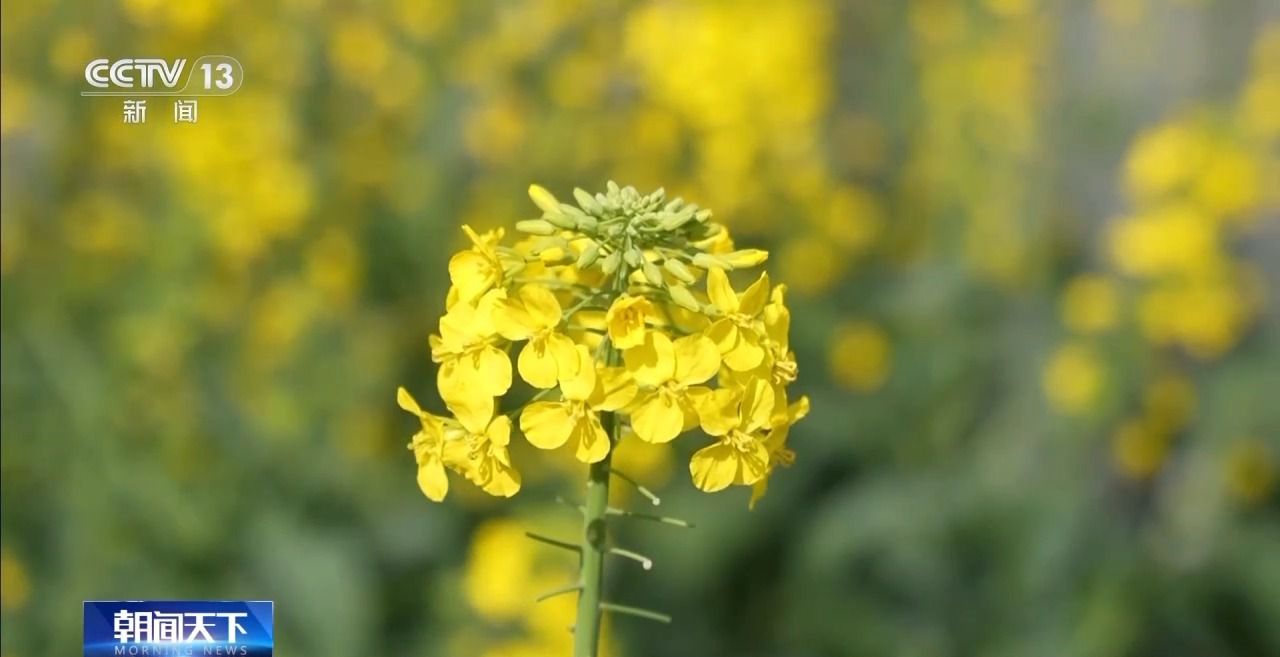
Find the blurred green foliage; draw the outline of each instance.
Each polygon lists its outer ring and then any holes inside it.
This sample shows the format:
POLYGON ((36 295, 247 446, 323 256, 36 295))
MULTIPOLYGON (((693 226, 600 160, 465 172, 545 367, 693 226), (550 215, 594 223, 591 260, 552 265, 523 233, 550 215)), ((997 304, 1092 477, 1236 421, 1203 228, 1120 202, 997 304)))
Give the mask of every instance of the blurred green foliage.
POLYGON ((539 501, 578 494, 579 469, 537 456, 515 508, 464 492, 437 506, 419 494, 405 443, 415 427, 392 401, 397 384, 430 390, 426 336, 443 310, 447 256, 461 244, 460 223, 488 229, 535 215, 523 191, 534 180, 560 193, 613 179, 648 190, 660 186, 715 210, 743 246, 771 249, 771 269, 795 291, 793 341, 814 412, 791 436, 798 459, 751 514, 743 492, 696 496, 679 460, 647 453, 619 455, 697 529, 625 527, 624 538, 657 560, 653 572, 613 563, 609 585, 616 598, 673 612, 670 628, 622 618, 606 627, 611 655, 1280 655, 1280 526, 1276 487, 1280 442, 1280 326, 1276 314, 1280 250, 1280 7, 1269 0, 911 0, 366 2, 6 2, 2 7, 2 485, 2 655, 75 654, 82 599, 250 598, 275 600, 281 655, 567 655, 572 604, 531 602, 574 566, 519 537, 525 527, 573 529, 571 512, 539 501), (96 57, 194 57, 227 54, 243 62, 247 81, 234 97, 201 99, 198 124, 174 124, 157 98, 144 125, 123 124, 119 99, 80 97, 85 63, 96 57))

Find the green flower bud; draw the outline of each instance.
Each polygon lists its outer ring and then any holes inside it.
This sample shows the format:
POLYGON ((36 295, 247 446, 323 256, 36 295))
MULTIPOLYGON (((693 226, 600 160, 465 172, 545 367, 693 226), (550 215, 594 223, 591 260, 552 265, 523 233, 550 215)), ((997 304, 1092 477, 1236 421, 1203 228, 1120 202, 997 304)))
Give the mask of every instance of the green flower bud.
POLYGON ((598 243, 592 242, 585 248, 577 260, 576 267, 581 270, 590 267, 598 260, 600 252, 600 247, 598 243))
POLYGON ((665 215, 661 221, 660 225, 662 229, 670 231, 675 230, 686 224, 695 216, 692 209, 686 209, 678 213, 670 214, 665 215))
POLYGON ((664 280, 659 269, 654 263, 645 261, 642 267, 642 270, 645 277, 651 283, 656 286, 660 286, 664 285, 664 280))
POLYGON ((555 214, 547 213, 543 215, 542 219, 556 227, 562 229, 571 230, 576 229, 577 223, 573 217, 563 214, 557 213, 555 214))
POLYGON ((677 284, 672 284, 667 287, 672 300, 676 305, 691 311, 698 312, 702 311, 701 305, 687 287, 677 284))
POLYGON ((593 214, 599 214, 603 212, 603 207, 591 194, 580 188, 575 188, 573 193, 580 207, 587 212, 593 214))
POLYGON ((690 269, 682 262, 678 260, 667 258, 663 264, 664 268, 679 280, 685 283, 695 283, 696 277, 690 269))
POLYGON ((732 269, 726 262, 718 256, 707 253, 698 253, 693 257, 692 262, 695 266, 705 269, 715 268, 724 269, 732 269))
POLYGON ((622 255, 620 251, 615 250, 608 255, 603 262, 602 267, 602 271, 607 275, 611 275, 615 273, 621 265, 622 255))
POLYGON ((556 227, 547 221, 539 219, 527 220, 518 221, 515 226, 518 231, 535 235, 539 235, 546 236, 555 234, 557 231, 556 227))
POLYGON ((643 253, 638 249, 633 247, 626 250, 623 256, 628 265, 634 268, 640 266, 643 260, 643 253))

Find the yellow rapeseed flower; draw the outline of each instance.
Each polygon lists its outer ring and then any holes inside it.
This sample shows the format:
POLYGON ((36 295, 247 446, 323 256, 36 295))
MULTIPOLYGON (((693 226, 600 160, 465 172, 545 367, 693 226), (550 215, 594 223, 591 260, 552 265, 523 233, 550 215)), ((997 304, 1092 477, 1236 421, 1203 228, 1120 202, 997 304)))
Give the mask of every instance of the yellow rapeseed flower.
POLYGON ((445 468, 445 449, 444 428, 445 418, 425 412, 405 388, 400 387, 397 392, 397 401, 400 407, 420 418, 421 428, 414 435, 408 447, 413 451, 417 465, 417 482, 424 495, 433 501, 441 502, 448 493, 448 481, 445 468))
POLYGON ((616 368, 604 368, 598 371, 591 354, 585 346, 577 345, 576 351, 579 362, 573 375, 560 380, 561 401, 536 401, 525 407, 520 416, 520 427, 531 444, 542 449, 557 449, 572 439, 577 459, 585 463, 595 463, 605 458, 610 449, 610 440, 602 425, 599 412, 618 410, 632 401, 636 392, 635 386, 628 376, 616 368))
POLYGON ((471 482, 491 495, 502 497, 511 497, 519 491, 521 484, 520 474, 512 464, 508 450, 511 430, 511 419, 505 415, 494 416, 494 403, 492 398, 474 398, 466 399, 446 399, 446 403, 457 419, 457 426, 446 425, 445 441, 459 441, 466 449, 463 473, 471 482))
POLYGON ((562 320, 562 309, 554 294, 541 285, 526 285, 518 291, 516 299, 510 299, 496 308, 493 319, 495 328, 506 339, 516 341, 527 340, 517 359, 518 372, 525 381, 538 388, 550 388, 555 386, 558 379, 571 376, 576 372, 578 360, 573 341, 557 330, 562 320))
POLYGON ((762 335, 764 327, 760 316, 769 298, 769 279, 767 273, 762 272, 760 278, 740 295, 733 290, 723 269, 713 268, 707 272, 707 294, 719 317, 706 329, 706 334, 717 346, 728 368, 738 371, 747 371, 758 367, 763 361, 765 354, 762 335))
POLYGON ((497 242, 504 236, 501 228, 481 235, 465 224, 462 228, 472 243, 472 248, 456 253, 450 260, 448 266, 451 281, 453 285, 450 295, 450 306, 459 301, 468 302, 473 301, 503 282, 503 266, 496 248, 497 242))
MULTIPOLYGON (((755 505, 767 492, 769 478, 777 464, 787 468, 794 462, 795 454, 786 445, 790 427, 809 414, 810 406, 808 397, 804 396, 787 406, 785 396, 777 396, 775 400, 775 408, 770 423, 771 429, 765 441, 765 446, 769 456, 765 476, 753 484, 749 508, 754 509, 755 505)), ((774 395, 786 395, 776 391, 774 395)))
POLYGON ((440 365, 437 384, 442 397, 449 398, 472 396, 496 397, 506 393, 511 384, 512 370, 508 355, 494 344, 497 336, 493 321, 493 315, 498 305, 506 299, 502 290, 490 290, 474 304, 467 302, 456 303, 439 321, 440 335, 430 335, 432 361, 440 365))
POLYGON ((624 351, 624 359, 628 371, 646 390, 630 410, 632 428, 638 437, 649 443, 667 443, 682 432, 693 428, 698 422, 696 401, 710 393, 709 389, 700 385, 715 376, 720 367, 720 355, 714 342, 702 335, 685 336, 673 341, 663 333, 651 332, 643 345, 624 351))
POLYGON ((644 341, 647 321, 653 317, 655 311, 649 299, 623 294, 608 309, 605 320, 611 342, 617 349, 629 349, 640 345, 644 341))
POLYGON ((704 491, 711 492, 722 490, 730 485, 753 485, 766 476, 770 457, 765 434, 770 425, 775 403, 773 388, 764 381, 754 380, 743 388, 720 388, 708 395, 698 407, 702 429, 709 435, 718 439, 716 443, 695 452, 689 465, 695 486, 704 491))

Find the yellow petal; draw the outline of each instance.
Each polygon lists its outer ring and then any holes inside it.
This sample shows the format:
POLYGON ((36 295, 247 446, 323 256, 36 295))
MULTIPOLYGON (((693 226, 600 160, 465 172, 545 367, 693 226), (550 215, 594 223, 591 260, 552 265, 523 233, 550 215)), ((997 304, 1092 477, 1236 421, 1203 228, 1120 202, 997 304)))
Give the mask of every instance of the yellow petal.
POLYGON ((557 449, 566 443, 574 428, 574 423, 569 402, 534 402, 524 408, 520 417, 520 428, 529 442, 540 449, 557 449))
POLYGON ((712 323, 706 330, 705 334, 717 347, 720 354, 727 354, 736 347, 740 339, 739 331, 735 323, 730 318, 721 318, 712 323))
POLYGON ((511 429, 511 419, 505 415, 501 415, 493 419, 486 430, 485 434, 490 443, 500 446, 504 446, 509 445, 511 429))
MULTIPOLYGON (((556 361, 558 377, 565 378, 577 375, 580 369, 581 361, 574 342, 569 337, 559 333, 553 332, 546 336, 549 351, 556 361)), ((592 353, 588 350, 588 354, 592 353)))
POLYGON ((723 314, 731 314, 739 311, 739 300, 730 283, 724 270, 712 266, 707 275, 707 288, 708 296, 712 304, 723 314))
POLYGON ((443 454, 443 463, 461 473, 466 474, 474 465, 472 460, 470 448, 466 440, 460 439, 444 440, 442 452, 443 454))
POLYGON ((562 313, 562 308, 553 293, 543 286, 537 285, 526 285, 519 291, 519 297, 534 325, 540 329, 548 329, 559 325, 562 313))
POLYGON ((762 272, 758 280, 750 286, 744 292, 739 300, 739 312, 752 318, 761 312, 769 298, 769 278, 767 272, 762 272))
POLYGON ((689 431, 699 426, 700 418, 698 410, 705 401, 712 393, 712 389, 702 386, 694 386, 685 390, 679 401, 684 417, 682 432, 689 431))
POLYGON ((483 485, 483 490, 490 495, 501 497, 512 497, 521 489, 521 478, 519 472, 511 465, 495 461, 493 465, 489 480, 483 485))
POLYGON ((739 466, 734 483, 741 485, 753 485, 766 477, 768 470, 768 462, 769 456, 766 448, 761 442, 755 442, 747 453, 739 452, 738 457, 739 466))
POLYGON ((754 379, 745 386, 741 406, 741 423, 746 431, 752 431, 769 426, 769 421, 774 408, 775 397, 772 386, 760 379, 754 379))
POLYGON ((633 401, 638 391, 634 380, 623 368, 606 368, 600 372, 597 378, 597 384, 590 401, 593 409, 607 411, 615 411, 628 405, 633 401))
POLYGON ((442 463, 436 459, 432 459, 418 467, 416 479, 420 489, 426 497, 436 502, 440 502, 446 497, 448 490, 448 482, 445 470, 442 463))
POLYGON ((656 331, 650 331, 642 345, 624 351, 624 360, 627 370, 640 385, 656 386, 674 378, 676 364, 674 347, 669 337, 656 331))
POLYGON ((798 400, 790 405, 787 410, 788 418, 788 424, 794 424, 806 417, 810 411, 810 401, 806 394, 798 400))
POLYGON ((474 251, 469 250, 456 253, 450 260, 448 266, 451 281, 457 290, 460 301, 470 301, 478 297, 488 290, 497 280, 497 273, 491 261, 483 255, 474 251))
POLYGON ((676 361, 675 380, 682 385, 693 385, 707 381, 720 370, 720 354, 714 342, 702 335, 691 335, 677 339, 674 344, 674 353, 676 361))
POLYGON ((397 389, 397 401, 400 408, 421 418, 425 414, 422 410, 419 405, 409 392, 402 386, 397 389))
POLYGON ((790 311, 782 305, 777 303, 771 303, 765 307, 763 315, 767 337, 780 345, 780 350, 785 352, 788 348, 789 342, 790 311))
POLYGON ((468 381, 462 372, 471 370, 461 367, 459 359, 450 359, 441 363, 440 367, 437 372, 437 388, 442 398, 458 397, 463 395, 462 391, 466 390, 468 381))
POLYGON ((514 341, 525 340, 537 332, 538 328, 537 324, 524 305, 516 300, 507 299, 495 308, 492 317, 492 322, 495 330, 505 338, 514 341))
POLYGON ((574 434, 576 445, 575 455, 578 460, 585 463, 595 463, 604 459, 610 451, 610 441, 598 417, 594 413, 576 423, 574 434))
POLYGON ((660 393, 652 393, 641 402, 632 413, 631 420, 632 427, 637 436, 647 442, 659 444, 669 442, 679 434, 684 426, 685 419, 683 410, 672 395, 660 393))
POLYGON ((738 408, 741 392, 731 388, 721 388, 714 390, 710 393, 694 399, 703 431, 712 436, 722 436, 738 426, 739 422, 738 408))
POLYGON ((471 363, 476 378, 472 381, 482 388, 485 393, 492 397, 501 396, 509 390, 512 382, 512 367, 508 355, 503 351, 491 345, 487 345, 478 351, 471 363))
POLYGON ((545 389, 554 387, 557 383, 559 370, 556 359, 549 349, 550 346, 545 338, 534 338, 524 345, 518 357, 517 364, 520 377, 534 387, 545 389))
POLYGON ((469 433, 479 435, 484 433, 488 427, 492 418, 494 409, 494 398, 472 388, 465 388, 458 392, 464 393, 445 397, 446 404, 460 423, 469 433))
POLYGON ((748 371, 760 366, 764 362, 765 351, 759 342, 759 337, 752 331, 742 329, 739 333, 739 339, 736 345, 724 355, 723 359, 726 366, 735 371, 742 372, 748 371))
POLYGON ((567 399, 577 401, 585 401, 590 398, 596 386, 596 372, 595 365, 590 352, 585 345, 577 345, 575 349, 578 363, 577 372, 573 375, 560 380, 561 393, 567 399))
POLYGON ((738 452, 730 446, 722 443, 718 443, 696 451, 692 457, 690 464, 690 470, 695 486, 706 492, 714 492, 725 489, 734 482, 738 468, 738 452))

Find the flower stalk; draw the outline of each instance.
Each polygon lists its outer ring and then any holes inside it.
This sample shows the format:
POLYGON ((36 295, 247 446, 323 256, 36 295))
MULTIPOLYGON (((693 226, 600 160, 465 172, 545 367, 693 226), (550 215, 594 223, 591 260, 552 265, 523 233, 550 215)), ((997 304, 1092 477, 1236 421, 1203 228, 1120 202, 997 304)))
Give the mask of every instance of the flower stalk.
MULTIPOLYGON (((608 550, 608 535, 606 517, 608 506, 610 457, 589 466, 583 517, 583 530, 580 566, 580 580, 582 584, 577 607, 577 620, 574 626, 574 657, 595 657, 599 641, 602 597, 604 557, 608 550)), ((613 442, 618 439, 618 423, 611 412, 604 420, 609 424, 613 442)))

